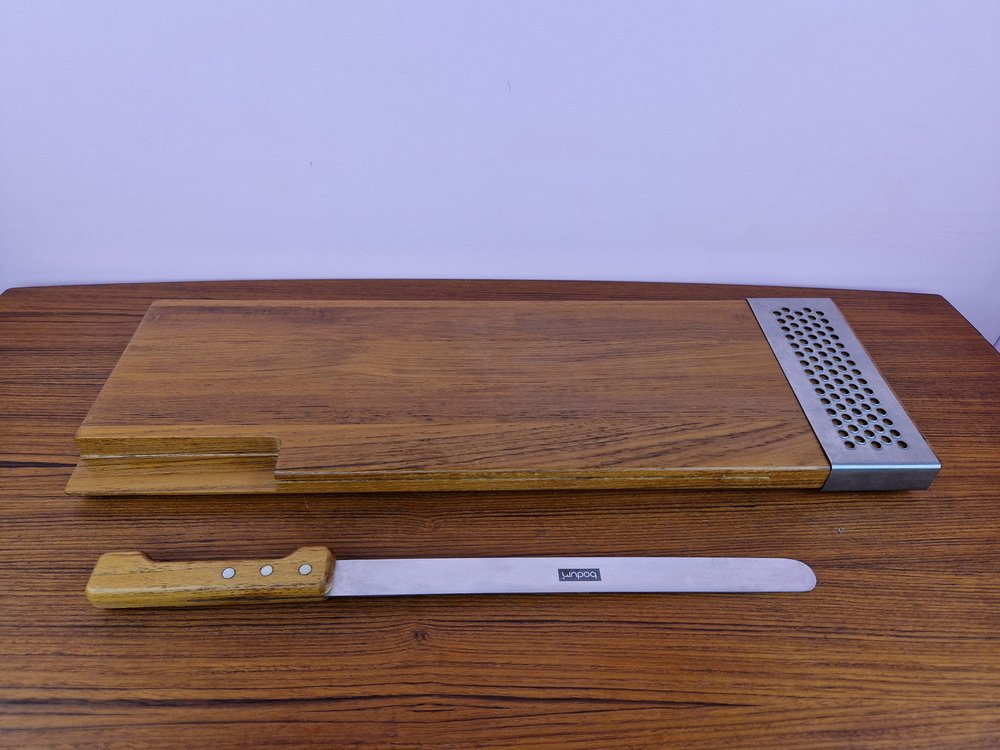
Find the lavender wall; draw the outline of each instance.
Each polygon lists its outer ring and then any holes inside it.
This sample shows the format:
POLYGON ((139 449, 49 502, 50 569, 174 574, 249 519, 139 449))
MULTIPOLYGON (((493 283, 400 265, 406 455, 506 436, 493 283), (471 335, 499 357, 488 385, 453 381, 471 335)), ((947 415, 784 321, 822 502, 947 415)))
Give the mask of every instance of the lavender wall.
POLYGON ((1000 7, 996 0, 644 2, 400 2, 50 2, 6 0, 0 11, 0 286, 108 281, 272 277, 464 277, 575 278, 780 283, 944 293, 991 341, 1000 336, 1000 7))

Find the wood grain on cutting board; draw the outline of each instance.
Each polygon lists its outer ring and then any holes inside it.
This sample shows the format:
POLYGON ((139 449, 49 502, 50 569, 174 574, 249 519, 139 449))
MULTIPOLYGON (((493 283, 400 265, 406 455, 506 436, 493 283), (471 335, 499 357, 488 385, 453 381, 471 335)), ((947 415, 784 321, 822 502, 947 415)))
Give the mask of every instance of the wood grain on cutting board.
POLYGON ((603 487, 821 487, 830 467, 745 301, 180 301, 154 302, 78 432, 76 442, 83 458, 68 489, 78 493, 342 491, 603 487))

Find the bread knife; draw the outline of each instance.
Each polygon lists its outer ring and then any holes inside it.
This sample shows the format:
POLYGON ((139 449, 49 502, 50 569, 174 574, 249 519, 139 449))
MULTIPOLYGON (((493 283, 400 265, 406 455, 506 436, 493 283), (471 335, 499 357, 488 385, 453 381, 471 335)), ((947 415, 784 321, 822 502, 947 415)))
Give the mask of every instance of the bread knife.
POLYGON ((808 592, 816 586, 816 576, 809 566, 794 559, 753 557, 621 557, 611 556, 351 559, 336 560, 326 547, 303 547, 285 558, 230 561, 156 562, 141 552, 112 552, 100 556, 85 590, 90 603, 101 608, 166 607, 318 600, 330 597, 483 594, 620 593, 755 593, 808 592))

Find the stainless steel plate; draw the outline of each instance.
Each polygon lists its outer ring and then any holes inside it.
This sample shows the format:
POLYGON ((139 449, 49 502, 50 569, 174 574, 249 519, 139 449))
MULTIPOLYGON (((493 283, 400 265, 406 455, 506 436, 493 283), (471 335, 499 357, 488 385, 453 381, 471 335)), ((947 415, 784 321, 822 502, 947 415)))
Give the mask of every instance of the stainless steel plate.
POLYGON ((822 490, 831 491, 926 489, 940 470, 939 461, 832 300, 825 298, 755 298, 748 301, 782 369, 831 464, 831 472, 822 490))

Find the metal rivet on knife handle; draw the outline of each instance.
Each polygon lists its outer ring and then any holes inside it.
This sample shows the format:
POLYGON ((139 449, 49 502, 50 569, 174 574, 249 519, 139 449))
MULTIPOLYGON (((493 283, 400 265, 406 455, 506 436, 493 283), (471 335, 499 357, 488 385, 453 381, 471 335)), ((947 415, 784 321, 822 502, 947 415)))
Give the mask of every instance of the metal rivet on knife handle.
POLYGON ((128 608, 201 605, 210 604, 313 600, 324 598, 330 586, 335 560, 329 549, 322 547, 305 547, 282 559, 205 562, 155 562, 141 552, 115 552, 102 555, 96 564, 86 588, 87 597, 93 605, 103 608, 128 608))

